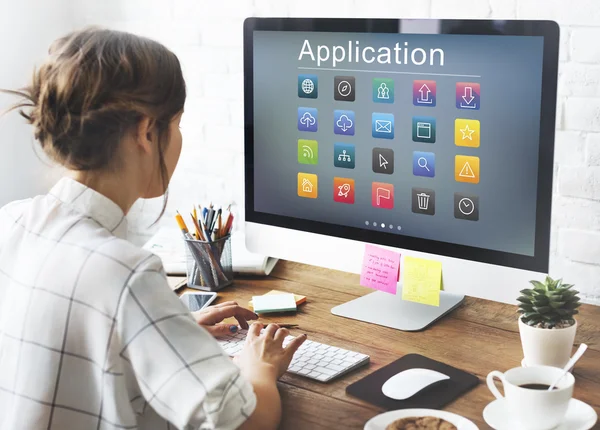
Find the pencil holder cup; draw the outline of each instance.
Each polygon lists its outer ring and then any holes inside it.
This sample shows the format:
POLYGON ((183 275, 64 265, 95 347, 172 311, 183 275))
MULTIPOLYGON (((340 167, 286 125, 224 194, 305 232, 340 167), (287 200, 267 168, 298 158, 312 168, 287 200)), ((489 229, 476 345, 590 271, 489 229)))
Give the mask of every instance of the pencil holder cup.
POLYGON ((217 291, 233 283, 233 274, 231 250, 231 236, 228 235, 217 240, 209 242, 200 240, 184 239, 186 243, 186 255, 187 283, 189 288, 197 289, 207 291, 217 291))

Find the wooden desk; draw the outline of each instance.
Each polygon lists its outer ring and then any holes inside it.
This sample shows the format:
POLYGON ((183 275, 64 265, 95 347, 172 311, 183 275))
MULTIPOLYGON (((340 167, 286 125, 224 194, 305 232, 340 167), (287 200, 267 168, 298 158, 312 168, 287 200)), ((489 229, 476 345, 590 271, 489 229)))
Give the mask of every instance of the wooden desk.
MULTIPOLYGON (((234 300, 245 307, 253 295, 261 295, 273 289, 299 293, 308 296, 308 302, 301 306, 295 316, 260 319, 265 322, 274 321, 300 324, 300 330, 291 330, 292 334, 307 333, 309 339, 371 355, 371 364, 327 384, 288 374, 284 375, 279 384, 284 409, 282 429, 363 429, 365 422, 384 410, 345 394, 347 386, 408 353, 418 353, 478 375, 481 383, 474 389, 447 406, 445 410, 457 413, 470 419, 482 429, 489 429, 482 416, 483 408, 494 399, 485 384, 485 377, 492 370, 503 371, 520 365, 522 353, 518 331, 516 307, 479 299, 467 298, 464 305, 425 331, 413 333, 400 331, 335 316, 330 313, 332 307, 369 293, 369 289, 359 286, 359 276, 288 262, 280 261, 269 278, 238 278, 233 286, 219 293, 219 301, 234 300)), ((582 305, 576 342, 585 342, 590 347, 574 369, 576 380, 574 397, 593 406, 600 416, 600 307, 582 305)))

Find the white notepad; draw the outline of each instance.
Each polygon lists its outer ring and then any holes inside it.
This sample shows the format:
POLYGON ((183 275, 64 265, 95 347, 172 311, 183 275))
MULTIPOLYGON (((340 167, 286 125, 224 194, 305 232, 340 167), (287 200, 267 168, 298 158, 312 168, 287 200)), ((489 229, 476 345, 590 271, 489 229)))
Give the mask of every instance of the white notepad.
POLYGON ((254 312, 258 314, 265 313, 283 312, 296 311, 297 309, 295 299, 293 294, 273 294, 271 295, 253 296, 252 300, 254 312))

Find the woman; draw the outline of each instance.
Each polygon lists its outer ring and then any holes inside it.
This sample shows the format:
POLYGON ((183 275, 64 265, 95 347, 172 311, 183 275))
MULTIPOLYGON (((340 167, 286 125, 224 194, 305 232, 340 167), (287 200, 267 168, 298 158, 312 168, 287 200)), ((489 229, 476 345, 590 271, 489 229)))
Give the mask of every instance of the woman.
POLYGON ((230 301, 192 316, 169 287, 159 258, 126 242, 126 215, 136 200, 164 195, 180 154, 182 139, 179 126, 187 93, 179 62, 174 54, 154 41, 115 31, 88 29, 67 35, 53 44, 48 60, 36 72, 28 89, 13 93, 23 99, 15 106, 33 127, 42 150, 68 169, 69 175, 58 182, 47 195, 11 203, 0 210, 0 429, 131 429, 168 428, 191 429, 276 428, 280 420, 281 405, 276 383, 307 336, 296 337, 285 349, 282 344, 288 332, 270 324, 261 335, 261 324, 252 324, 244 351, 233 361, 227 357, 212 336, 230 331, 221 321, 234 316, 244 329, 256 315, 230 301))

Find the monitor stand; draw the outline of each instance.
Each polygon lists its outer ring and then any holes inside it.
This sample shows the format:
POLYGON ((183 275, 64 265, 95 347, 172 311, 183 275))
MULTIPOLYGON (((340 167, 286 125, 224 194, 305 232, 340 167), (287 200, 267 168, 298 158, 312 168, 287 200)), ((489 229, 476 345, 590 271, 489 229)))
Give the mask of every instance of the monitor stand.
POLYGON ((440 293, 440 307, 433 306, 402 300, 402 289, 399 287, 396 295, 378 291, 366 295, 332 308, 332 314, 339 316, 371 323, 405 331, 421 331, 460 305, 464 300, 464 295, 454 294, 442 291, 440 293))

